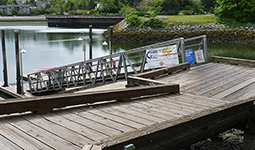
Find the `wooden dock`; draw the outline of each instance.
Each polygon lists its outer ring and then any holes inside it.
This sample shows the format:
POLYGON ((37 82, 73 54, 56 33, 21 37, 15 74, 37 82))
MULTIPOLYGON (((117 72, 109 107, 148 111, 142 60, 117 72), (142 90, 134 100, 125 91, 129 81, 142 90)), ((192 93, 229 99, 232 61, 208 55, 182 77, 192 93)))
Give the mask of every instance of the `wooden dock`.
MULTIPOLYGON (((233 127, 240 127, 249 123, 246 121, 254 115, 255 77, 255 68, 252 66, 254 61, 214 57, 212 62, 227 62, 235 65, 220 63, 209 63, 190 68, 188 63, 144 73, 128 78, 128 86, 130 88, 105 91, 100 91, 96 89, 94 91, 69 94, 56 95, 0 101, 0 113, 2 116, 0 119, 0 147, 4 149, 56 149, 67 150, 71 149, 94 150, 108 149, 115 150, 123 150, 123 147, 133 143, 135 150, 156 149, 179 149, 185 146, 212 135, 233 127), (10 115, 5 114, 15 113, 10 115)), ((252 133, 250 129, 248 133, 252 133)))

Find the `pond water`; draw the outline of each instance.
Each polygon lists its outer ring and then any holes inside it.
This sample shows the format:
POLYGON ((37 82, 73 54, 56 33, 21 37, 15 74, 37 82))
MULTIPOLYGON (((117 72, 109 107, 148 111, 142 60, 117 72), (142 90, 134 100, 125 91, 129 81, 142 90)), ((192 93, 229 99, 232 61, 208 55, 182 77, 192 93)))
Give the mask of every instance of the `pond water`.
MULTIPOLYGON (((27 52, 22 55, 22 60, 23 70, 24 74, 32 73, 39 69, 46 68, 57 67, 77 62, 83 61, 84 57, 84 54, 82 50, 82 41, 78 41, 78 38, 81 37, 86 39, 86 55, 88 60, 89 38, 89 28, 61 28, 49 27, 45 25, 40 26, 0 26, 0 29, 5 29, 5 35, 7 56, 8 74, 8 80, 10 84, 16 82, 16 78, 15 51, 15 45, 14 30, 19 30, 19 39, 20 43, 19 45, 21 49, 25 49, 27 52)), ((255 59, 255 45, 247 45, 231 43, 208 43, 208 47, 209 59, 211 55, 234 57, 240 58, 255 59)), ((92 41, 93 49, 92 56, 94 58, 110 54, 109 53, 109 46, 102 46, 104 39, 101 34, 106 30, 104 29, 93 29, 93 43, 92 41)), ((124 51, 132 48, 142 46, 138 44, 129 44, 125 45, 116 43, 113 43, 113 53, 124 51)), ((3 81, 3 76, 2 69, 3 71, 2 52, 2 46, 0 43, 0 71, 1 69, 0 77, 0 81, 3 81)))

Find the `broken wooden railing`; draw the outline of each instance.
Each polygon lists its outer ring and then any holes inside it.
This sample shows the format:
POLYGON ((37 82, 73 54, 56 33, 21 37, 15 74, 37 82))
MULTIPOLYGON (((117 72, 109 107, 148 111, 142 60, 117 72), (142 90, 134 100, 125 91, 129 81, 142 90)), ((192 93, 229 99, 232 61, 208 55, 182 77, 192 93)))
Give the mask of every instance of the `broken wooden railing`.
POLYGON ((16 113, 30 112, 37 113, 44 113, 53 111, 56 108, 63 108, 63 107, 79 105, 92 103, 99 102, 116 100, 121 101, 126 101, 139 98, 145 96, 152 96, 160 94, 179 93, 179 84, 172 84, 170 85, 160 85, 141 87, 129 88, 113 90, 109 90, 92 92, 81 93, 63 94, 36 97, 28 98, 16 99, 12 99, 0 101, 0 115, 16 113))

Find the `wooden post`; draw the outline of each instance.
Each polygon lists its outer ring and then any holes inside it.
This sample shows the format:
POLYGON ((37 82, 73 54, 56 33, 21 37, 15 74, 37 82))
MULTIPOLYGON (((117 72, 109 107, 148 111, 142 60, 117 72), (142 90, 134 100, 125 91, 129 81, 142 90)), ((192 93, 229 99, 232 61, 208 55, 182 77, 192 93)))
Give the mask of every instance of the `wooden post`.
POLYGON ((110 38, 109 42, 111 43, 109 43, 110 49, 110 55, 112 55, 112 47, 113 33, 113 26, 110 26, 110 38))
POLYGON ((6 54, 5 39, 5 33, 3 28, 1 31, 1 33, 2 37, 1 35, 2 41, 2 48, 3 62, 3 73, 4 77, 3 75, 4 79, 4 85, 2 86, 8 86, 8 81, 7 66, 7 61, 6 54))
POLYGON ((89 53, 89 58, 92 59, 92 25, 89 25, 89 40, 90 44, 89 53))
POLYGON ((19 34, 18 30, 14 30, 15 38, 15 46, 16 62, 16 69, 17 85, 17 93, 20 94, 21 94, 21 83, 20 68, 20 56, 19 43, 19 39, 18 32, 19 34))

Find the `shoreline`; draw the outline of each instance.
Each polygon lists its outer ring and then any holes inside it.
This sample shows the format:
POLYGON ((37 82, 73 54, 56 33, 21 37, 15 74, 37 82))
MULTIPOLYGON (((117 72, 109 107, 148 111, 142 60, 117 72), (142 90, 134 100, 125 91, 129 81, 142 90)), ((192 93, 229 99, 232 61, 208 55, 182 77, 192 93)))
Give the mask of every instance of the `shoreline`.
MULTIPOLYGON (((206 35, 208 41, 213 42, 230 42, 255 45, 255 28, 251 27, 252 28, 246 27, 231 27, 223 25, 219 25, 212 23, 211 24, 197 25, 187 25, 167 27, 158 29, 148 28, 142 28, 136 27, 130 28, 128 27, 124 29, 120 30, 115 30, 113 33, 113 41, 120 43, 142 43, 147 44, 165 41, 181 37, 185 38, 189 38, 202 35, 206 35)), ((102 34, 107 39, 109 39, 109 31, 107 31, 102 34)))

